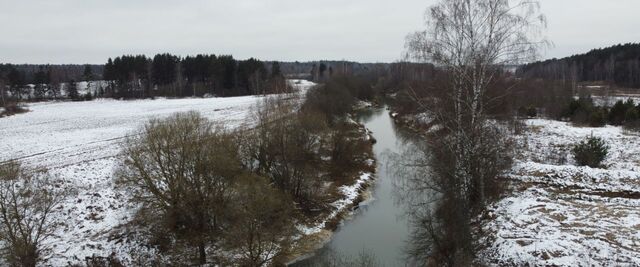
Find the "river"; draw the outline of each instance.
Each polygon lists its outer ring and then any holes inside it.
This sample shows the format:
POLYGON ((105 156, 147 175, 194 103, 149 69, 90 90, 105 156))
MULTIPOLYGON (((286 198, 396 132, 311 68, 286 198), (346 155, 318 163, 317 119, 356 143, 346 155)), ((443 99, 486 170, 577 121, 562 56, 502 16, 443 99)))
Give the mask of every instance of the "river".
POLYGON ((376 265, 391 267, 400 266, 408 266, 404 252, 404 248, 410 233, 409 225, 404 217, 405 212, 402 204, 396 202, 397 191, 394 185, 395 178, 389 153, 401 153, 406 145, 404 141, 405 137, 395 125, 385 108, 372 108, 360 113, 356 120, 365 125, 372 133, 377 142, 373 147, 378 166, 375 184, 371 187, 372 198, 364 203, 334 234, 330 242, 313 257, 292 265, 296 267, 307 266, 316 266, 327 254, 336 255, 340 257, 354 259, 365 253, 374 258, 376 265))

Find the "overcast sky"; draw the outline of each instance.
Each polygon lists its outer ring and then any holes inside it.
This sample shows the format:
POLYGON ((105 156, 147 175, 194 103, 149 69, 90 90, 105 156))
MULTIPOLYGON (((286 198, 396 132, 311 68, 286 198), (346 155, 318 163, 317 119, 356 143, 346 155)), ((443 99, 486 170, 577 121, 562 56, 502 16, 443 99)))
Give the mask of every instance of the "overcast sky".
MULTIPOLYGON (((343 59, 364 62, 391 62, 400 58, 406 34, 421 28, 424 10, 436 0, 224 0, 0 0, 0 63, 104 63, 107 58, 125 54, 152 54, 166 52, 182 55, 202 53, 232 54, 237 58, 257 57, 264 60, 303 61, 325 59, 343 59)), ((542 10, 549 22, 547 36, 556 46, 543 53, 544 58, 561 57, 584 52, 593 48, 628 42, 640 42, 640 0, 542 0, 542 10)))

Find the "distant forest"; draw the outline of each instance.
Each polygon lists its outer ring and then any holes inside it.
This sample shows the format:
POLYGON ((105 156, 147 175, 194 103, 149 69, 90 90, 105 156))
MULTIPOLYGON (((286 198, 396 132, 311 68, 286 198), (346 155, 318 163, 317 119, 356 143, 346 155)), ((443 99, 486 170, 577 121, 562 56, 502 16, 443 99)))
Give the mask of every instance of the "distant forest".
POLYGON ((151 95, 174 96, 178 97, 211 95, 226 96, 261 94, 285 90, 284 79, 277 62, 273 62, 269 70, 264 62, 251 58, 247 60, 237 60, 229 55, 218 56, 214 55, 202 55, 182 57, 166 53, 155 55, 152 59, 142 55, 131 56, 127 55, 108 60, 104 68, 103 79, 111 82, 105 94, 126 98, 137 97, 145 97, 151 95))
POLYGON ((229 55, 200 55, 183 57, 165 53, 156 55, 151 58, 144 55, 125 55, 108 59, 104 65, 72 65, 0 64, 0 83, 6 87, 6 92, 19 99, 34 100, 62 97, 61 88, 66 88, 64 84, 74 84, 79 81, 106 81, 101 83, 93 83, 95 97, 132 98, 143 98, 157 96, 166 96, 177 97, 214 95, 219 96, 229 96, 262 94, 287 90, 284 78, 297 78, 315 81, 323 81, 334 75, 385 73, 404 64, 398 63, 360 63, 345 61, 279 62, 273 61, 262 61, 252 58, 245 60, 238 60, 229 55))
POLYGON ((636 43, 630 43, 628 44, 621 44, 606 48, 592 50, 587 53, 559 59, 552 59, 540 62, 533 63, 521 66, 517 72, 520 77, 533 78, 539 78, 553 80, 562 80, 576 82, 602 82, 619 87, 628 88, 640 88, 640 44, 636 43))
MULTIPOLYGON (((60 96, 60 87, 68 89, 64 84, 74 84, 78 81, 89 81, 104 80, 94 92, 99 97, 130 98, 142 98, 158 96, 178 97, 211 95, 226 96, 260 94, 286 90, 286 85, 277 61, 268 66, 264 62, 251 58, 247 60, 237 60, 230 56, 202 55, 182 57, 169 54, 159 54, 151 58, 144 55, 126 55, 108 59, 105 65, 22 65, 0 64, 0 82, 14 98, 33 100, 60 96)), ((77 88, 71 88, 72 92, 77 88)))
POLYGON ((104 67, 104 65, 94 64, 88 64, 84 65, 80 64, 0 64, 0 80, 3 80, 7 83, 9 83, 8 79, 11 78, 15 80, 14 82, 29 84, 35 84, 39 82, 44 72, 50 79, 57 80, 61 82, 68 82, 72 80, 80 81, 85 79, 84 75, 87 67, 94 76, 90 77, 94 80, 101 80, 104 67), (11 75, 14 77, 9 77, 11 75))

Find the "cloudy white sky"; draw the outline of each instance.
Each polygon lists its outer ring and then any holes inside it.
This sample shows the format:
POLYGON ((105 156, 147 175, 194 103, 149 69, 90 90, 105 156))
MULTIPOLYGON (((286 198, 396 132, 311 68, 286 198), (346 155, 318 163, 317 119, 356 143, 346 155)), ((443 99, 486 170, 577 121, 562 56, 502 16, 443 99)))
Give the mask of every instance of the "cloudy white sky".
MULTIPOLYGON (((124 54, 152 54, 166 52, 183 55, 200 53, 231 54, 238 58, 256 57, 265 60, 302 61, 324 59, 342 59, 365 62, 390 62, 399 59, 404 45, 404 36, 421 28, 424 10, 437 0, 224 0, 0 0, 0 62, 9 63, 104 63, 108 57, 124 54)), ((588 51, 593 48, 628 42, 640 42, 640 0, 541 0, 543 12, 549 21, 546 37, 556 45, 544 53, 544 58, 561 57, 588 51)))

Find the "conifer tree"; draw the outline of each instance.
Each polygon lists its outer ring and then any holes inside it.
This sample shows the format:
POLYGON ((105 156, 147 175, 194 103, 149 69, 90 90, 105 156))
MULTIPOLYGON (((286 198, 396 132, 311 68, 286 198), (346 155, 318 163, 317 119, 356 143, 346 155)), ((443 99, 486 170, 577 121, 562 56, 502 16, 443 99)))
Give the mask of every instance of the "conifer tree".
POLYGON ((65 90, 66 88, 67 97, 72 100, 77 100, 79 95, 78 94, 77 85, 75 81, 73 80, 72 80, 66 85, 65 90))

